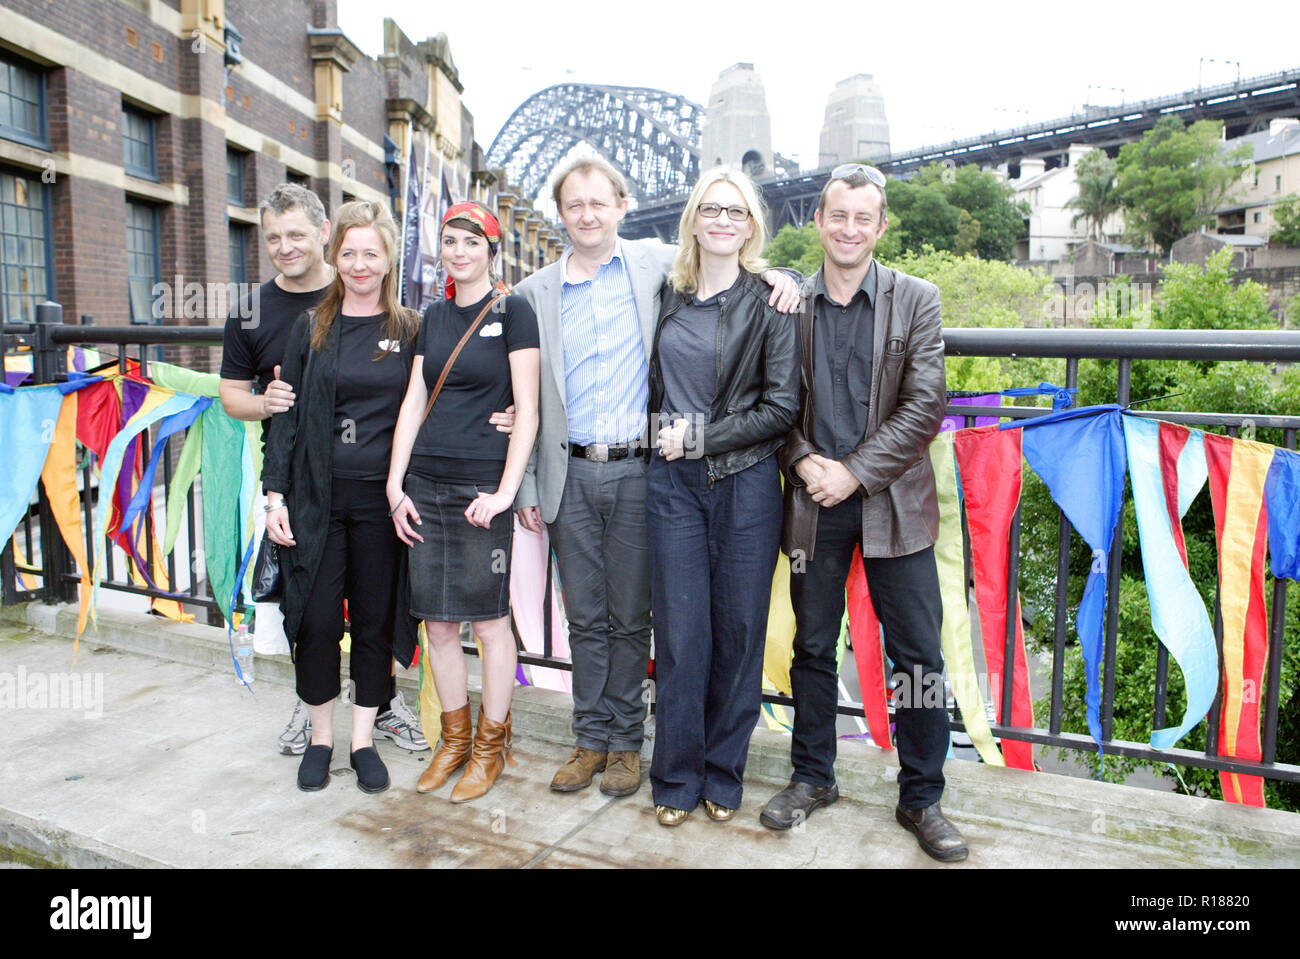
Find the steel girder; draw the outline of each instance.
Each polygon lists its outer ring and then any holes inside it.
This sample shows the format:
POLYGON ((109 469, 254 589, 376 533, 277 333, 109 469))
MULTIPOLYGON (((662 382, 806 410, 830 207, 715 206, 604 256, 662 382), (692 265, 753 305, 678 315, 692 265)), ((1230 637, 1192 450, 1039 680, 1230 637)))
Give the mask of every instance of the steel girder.
POLYGON ((630 192, 645 202, 687 189, 697 179, 705 108, 683 97, 654 89, 582 84, 552 85, 522 102, 499 131, 488 152, 487 165, 507 170, 507 177, 528 198, 536 201, 555 167, 576 144, 585 141, 626 175, 630 192))

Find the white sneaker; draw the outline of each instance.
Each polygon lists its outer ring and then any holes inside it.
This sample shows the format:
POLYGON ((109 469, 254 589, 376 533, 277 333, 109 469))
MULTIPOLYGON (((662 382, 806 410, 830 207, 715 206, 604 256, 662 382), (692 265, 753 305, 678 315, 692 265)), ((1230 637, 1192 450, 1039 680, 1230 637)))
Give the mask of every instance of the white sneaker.
POLYGON ((374 730, 375 737, 386 736, 401 748, 411 751, 424 751, 429 749, 428 743, 422 733, 419 720, 410 710, 405 702, 400 689, 391 701, 388 709, 378 714, 375 721, 374 730))
POLYGON ((279 752, 283 755, 303 755, 310 744, 312 728, 308 712, 304 703, 298 699, 288 723, 278 740, 279 752))

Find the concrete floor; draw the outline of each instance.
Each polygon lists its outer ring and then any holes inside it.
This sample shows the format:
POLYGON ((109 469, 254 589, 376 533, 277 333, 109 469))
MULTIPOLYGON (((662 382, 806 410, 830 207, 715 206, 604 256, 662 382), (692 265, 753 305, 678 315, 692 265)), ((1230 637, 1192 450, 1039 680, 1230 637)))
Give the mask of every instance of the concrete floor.
POLYGON ((0 767, 0 858, 40 864, 206 867, 687 867, 734 868, 871 867, 958 868, 1040 866, 1057 868, 1300 864, 1300 816, 1099 783, 951 761, 945 807, 971 843, 969 862, 949 867, 931 861, 892 819, 897 767, 893 754, 859 742, 842 740, 838 770, 845 797, 797 830, 777 834, 758 824, 758 809, 788 776, 788 738, 762 729, 755 735, 744 803, 733 822, 714 823, 700 809, 675 830, 657 825, 647 782, 634 796, 612 800, 594 788, 560 795, 546 787, 567 753, 567 698, 537 689, 519 690, 515 707, 516 759, 490 794, 464 806, 448 802, 451 785, 422 797, 413 788, 431 753, 409 754, 384 741, 379 747, 394 785, 378 796, 361 793, 346 759, 347 705, 338 706, 336 748, 330 785, 318 794, 295 788, 297 758, 278 755, 274 743, 295 702, 285 663, 259 661, 254 695, 236 685, 228 661, 221 663, 225 635, 194 640, 203 627, 170 624, 142 615, 130 627, 101 623, 99 639, 84 639, 74 666, 70 640, 16 624, 11 616, 0 628, 0 682, 28 688, 4 710, 0 767), (32 701, 32 677, 71 676, 89 685, 78 707, 32 701), (198 661, 207 643, 212 661, 198 661))

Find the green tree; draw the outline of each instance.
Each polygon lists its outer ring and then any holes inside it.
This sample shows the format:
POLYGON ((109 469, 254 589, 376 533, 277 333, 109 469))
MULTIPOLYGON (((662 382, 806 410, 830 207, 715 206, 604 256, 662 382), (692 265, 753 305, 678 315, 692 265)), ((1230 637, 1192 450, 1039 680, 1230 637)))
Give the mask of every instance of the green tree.
POLYGON ((801 228, 797 228, 790 224, 783 226, 770 241, 764 252, 764 257, 771 266, 795 269, 805 276, 809 276, 820 268, 824 255, 818 231, 814 222, 810 221, 801 228))
POLYGON ((1149 240, 1166 252, 1176 240, 1213 221, 1212 211, 1228 196, 1239 179, 1250 148, 1245 145, 1225 154, 1222 148, 1222 124, 1217 121, 1198 121, 1186 128, 1179 118, 1166 114, 1138 141, 1123 145, 1117 159, 1117 192, 1131 234, 1138 243, 1149 240))
POLYGON ((1270 236, 1270 241, 1287 246, 1300 246, 1300 195, 1292 194, 1276 202, 1273 209, 1273 217, 1276 225, 1270 236))
POLYGON ((1014 201, 1014 189, 993 172, 980 169, 977 165, 969 164, 960 167, 942 181, 945 197, 951 205, 968 213, 971 219, 978 224, 973 251, 982 258, 992 260, 1008 260, 1012 257, 1016 242, 1026 235, 1024 219, 1028 214, 1028 205, 1014 201))
POLYGON ((1089 224, 1089 235, 1100 241, 1105 220, 1120 209, 1116 180, 1117 163, 1103 151, 1094 149, 1083 155, 1075 166, 1076 195, 1066 206, 1078 211, 1070 223, 1076 225, 1082 220, 1089 224))
POLYGON ((927 246, 939 251, 954 251, 960 254, 973 253, 985 259, 1010 260, 1016 242, 1024 235, 1024 220, 1028 207, 1013 200, 1014 190, 995 174, 971 164, 955 169, 937 163, 923 168, 910 180, 891 179, 887 186, 891 213, 897 211, 903 220, 899 236, 902 251, 917 253, 927 246))

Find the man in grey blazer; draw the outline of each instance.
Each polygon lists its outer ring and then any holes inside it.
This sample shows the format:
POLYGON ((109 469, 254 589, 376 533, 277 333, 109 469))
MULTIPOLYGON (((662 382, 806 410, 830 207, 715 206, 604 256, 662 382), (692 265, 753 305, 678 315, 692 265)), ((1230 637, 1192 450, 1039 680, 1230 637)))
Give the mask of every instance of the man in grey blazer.
MULTIPOLYGON (((628 241, 618 237, 618 226, 628 208, 624 177, 603 158, 591 155, 566 163, 553 177, 553 196, 571 242, 561 259, 522 281, 515 291, 527 298, 537 314, 542 360, 539 433, 534 453, 515 503, 522 525, 537 533, 547 524, 563 584, 573 667, 575 752, 556 774, 550 787, 563 793, 584 788, 602 770, 601 792, 618 797, 638 790, 650 643, 650 576, 645 514, 646 470, 651 449, 648 419, 648 365, 659 308, 659 292, 677 250, 654 240, 628 241)), ((788 313, 798 300, 797 285, 787 275, 768 272, 774 299, 788 313)))

